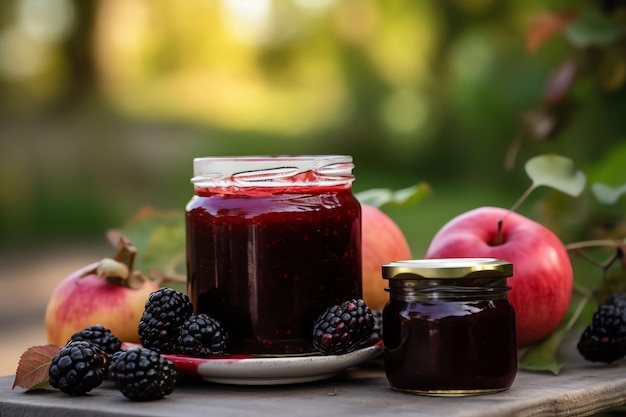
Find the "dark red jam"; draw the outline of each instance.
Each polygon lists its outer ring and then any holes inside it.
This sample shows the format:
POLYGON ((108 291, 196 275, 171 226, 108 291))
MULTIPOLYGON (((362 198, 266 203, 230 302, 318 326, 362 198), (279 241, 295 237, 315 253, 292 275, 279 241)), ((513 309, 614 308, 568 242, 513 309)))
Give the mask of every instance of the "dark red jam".
POLYGON ((195 188, 195 195, 187 206, 187 237, 188 293, 197 313, 206 313, 221 321, 229 333, 228 352, 240 354, 297 354, 315 351, 311 342, 311 331, 314 320, 326 307, 348 298, 361 297, 361 238, 360 205, 351 192, 350 184, 324 186, 308 185, 232 188, 227 187, 195 188))
POLYGON ((517 369, 515 318, 513 308, 506 298, 489 300, 459 301, 404 301, 391 299, 383 311, 384 360, 387 379, 395 390, 434 395, 458 395, 479 394, 504 390, 510 387, 516 375, 517 369))

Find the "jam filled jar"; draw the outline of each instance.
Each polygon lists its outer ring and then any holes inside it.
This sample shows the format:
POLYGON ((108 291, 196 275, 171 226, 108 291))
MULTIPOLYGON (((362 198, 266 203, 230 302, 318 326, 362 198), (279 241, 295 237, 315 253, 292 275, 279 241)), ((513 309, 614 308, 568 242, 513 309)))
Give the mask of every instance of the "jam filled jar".
POLYGON ((484 258, 459 258, 399 261, 383 265, 383 278, 388 279, 390 298, 383 311, 384 360, 386 376, 393 389, 404 392, 427 395, 456 396, 484 394, 508 389, 515 379, 517 368, 515 317, 513 308, 507 298, 508 287, 505 280, 513 274, 513 265, 503 260, 484 258))
POLYGON ((362 297, 361 268, 361 206, 351 191, 353 162, 351 156, 288 156, 284 157, 211 157, 194 159, 194 195, 186 207, 188 293, 197 313, 206 313, 221 321, 228 333, 227 352, 236 354, 289 355, 315 352, 311 338, 312 326, 317 316, 327 307, 347 299, 362 297))

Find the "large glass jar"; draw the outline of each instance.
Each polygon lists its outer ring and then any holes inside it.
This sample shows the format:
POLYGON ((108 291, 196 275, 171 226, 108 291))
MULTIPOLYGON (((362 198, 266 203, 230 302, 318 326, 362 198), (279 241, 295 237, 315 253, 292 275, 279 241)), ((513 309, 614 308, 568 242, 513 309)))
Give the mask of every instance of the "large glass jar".
POLYGON ((349 298, 361 297, 361 207, 351 191, 353 162, 350 156, 302 156, 298 157, 218 157, 198 158, 194 160, 194 195, 186 208, 188 284, 188 293, 197 313, 206 313, 221 321, 229 334, 227 349, 229 353, 288 355, 314 352, 311 339, 312 325, 318 315, 327 307, 349 298))
POLYGON ((509 388, 514 380, 517 370, 517 359, 514 309, 507 299, 508 287, 505 280, 513 274, 512 264, 502 260, 479 258, 459 258, 403 261, 390 263, 383 266, 383 277, 389 280, 390 299, 383 311, 384 362, 387 379, 395 390, 417 394, 449 396, 475 395, 501 391, 509 388))

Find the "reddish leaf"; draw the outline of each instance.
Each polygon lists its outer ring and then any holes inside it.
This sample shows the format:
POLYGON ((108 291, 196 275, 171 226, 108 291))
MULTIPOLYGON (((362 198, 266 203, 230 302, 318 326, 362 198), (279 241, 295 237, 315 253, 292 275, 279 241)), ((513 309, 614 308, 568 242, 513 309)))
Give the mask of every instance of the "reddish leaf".
POLYGON ((535 16, 528 30, 526 40, 527 49, 532 53, 538 50, 547 40, 567 26, 575 17, 574 13, 568 12, 547 12, 535 16))
POLYGON ((563 100, 573 83, 577 73, 577 64, 570 60, 563 63, 555 72, 552 76, 545 91, 544 101, 547 106, 554 106, 563 100))
POLYGON ((49 344, 49 345, 31 347, 24 352, 20 358, 14 383, 12 389, 18 386, 28 390, 42 387, 48 384, 48 372, 52 359, 58 354, 61 347, 56 345, 49 344))

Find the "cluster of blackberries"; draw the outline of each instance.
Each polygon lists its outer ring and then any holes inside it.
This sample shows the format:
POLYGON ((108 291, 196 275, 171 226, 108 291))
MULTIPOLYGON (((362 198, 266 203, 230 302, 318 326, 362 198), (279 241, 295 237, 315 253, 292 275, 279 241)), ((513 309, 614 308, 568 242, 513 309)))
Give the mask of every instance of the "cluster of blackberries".
MULTIPOLYGON (((223 353, 228 339, 227 333, 219 321, 204 313, 193 314, 193 306, 188 296, 171 288, 164 287, 152 293, 147 301, 138 327, 139 335, 142 345, 162 353, 179 354, 202 357, 223 353)), ((314 323, 312 335, 314 347, 324 355, 349 353, 364 346, 372 336, 376 323, 374 315, 362 299, 351 299, 326 309, 314 323)))
MULTIPOLYGON (((102 384, 105 379, 112 380, 125 397, 137 401, 147 401, 156 400, 172 393, 176 380, 176 371, 173 363, 160 353, 178 353, 201 357, 223 353, 228 338, 220 322, 205 314, 193 315, 193 307, 187 295, 165 287, 152 293, 147 301, 138 329, 142 346, 121 350, 122 343, 110 330, 100 325, 94 325, 72 335, 68 342, 53 359, 49 368, 49 381, 52 386, 68 394, 76 396, 85 394, 102 384)), ((333 355, 349 353, 362 347, 376 337, 376 326, 381 331, 379 322, 362 299, 352 299, 328 308, 315 321, 312 334, 314 347, 324 355, 333 355)))
POLYGON ((362 299, 351 299, 327 308, 317 319, 314 324, 312 334, 314 347, 319 350, 322 355, 335 355, 349 353, 365 346, 372 336, 376 323, 375 317, 370 309, 362 299))
POLYGON ((598 306, 593 315, 592 322, 585 330, 582 334, 577 346, 578 350, 585 359, 594 362, 598 362, 611 363, 626 356, 626 293, 619 293, 614 295, 606 302, 598 306))
POLYGON ((193 306, 188 296, 171 288, 164 287, 152 293, 146 303, 144 312, 139 323, 138 330, 141 343, 145 347, 150 348, 162 353, 178 353, 192 356, 203 357, 223 353, 227 342, 227 334, 219 321, 206 314, 193 315, 193 306))
POLYGON ((148 401, 162 398, 173 391, 176 375, 174 364, 153 350, 142 347, 121 351, 121 342, 110 330, 100 325, 94 325, 72 335, 68 342, 53 359, 48 372, 50 385, 65 393, 76 396, 83 395, 101 385, 106 378, 112 380, 125 397, 136 401, 148 401))

